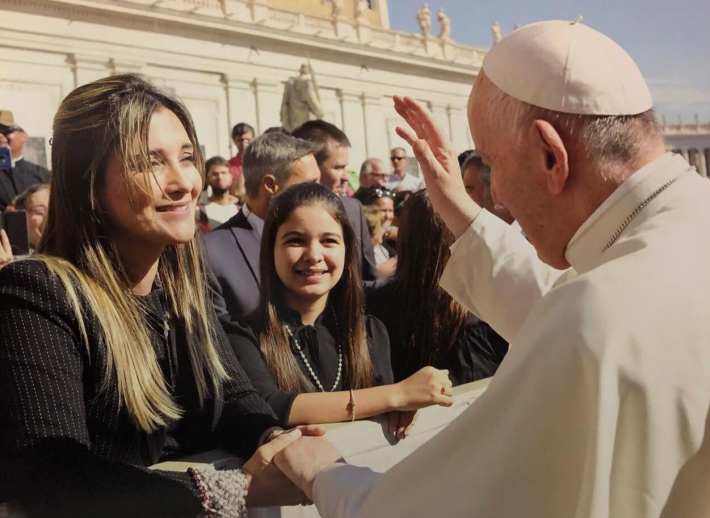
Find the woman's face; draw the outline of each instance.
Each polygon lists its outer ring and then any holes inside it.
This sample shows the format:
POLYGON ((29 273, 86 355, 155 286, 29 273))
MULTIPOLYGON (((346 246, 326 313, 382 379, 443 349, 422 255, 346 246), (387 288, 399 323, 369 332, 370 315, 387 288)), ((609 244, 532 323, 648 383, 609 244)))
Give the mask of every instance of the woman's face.
POLYGON ((392 223, 394 219, 394 203, 392 198, 387 197, 383 197, 375 200, 375 206, 379 208, 382 212, 383 216, 383 227, 389 227, 392 223))
POLYGON ((129 183, 123 180, 123 164, 116 155, 112 156, 107 165, 105 190, 103 194, 103 202, 112 225, 111 238, 129 245, 128 249, 140 253, 141 248, 148 246, 159 248, 166 246, 188 242, 195 233, 194 212, 202 184, 202 178, 196 167, 193 147, 181 122, 174 113, 166 109, 160 109, 153 114, 149 127, 149 150, 153 172, 128 171, 129 183), (130 204, 129 190, 134 192, 135 207, 130 204))
POLYGON ((287 301, 297 299, 312 301, 326 296, 342 277, 345 260, 345 247, 342 228, 326 209, 319 205, 307 205, 295 209, 290 216, 279 228, 276 235, 274 250, 274 259, 277 275, 287 290, 287 301))
POLYGON ((38 245, 45 227, 46 217, 48 208, 49 196, 49 189, 43 188, 28 197, 25 203, 25 209, 27 213, 28 239, 32 247, 36 248, 38 245))

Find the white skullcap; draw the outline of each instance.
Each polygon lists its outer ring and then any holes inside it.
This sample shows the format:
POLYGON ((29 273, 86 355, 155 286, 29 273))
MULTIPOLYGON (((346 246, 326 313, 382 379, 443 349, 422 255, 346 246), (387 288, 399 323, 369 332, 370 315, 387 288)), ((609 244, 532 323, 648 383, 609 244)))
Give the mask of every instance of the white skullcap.
POLYGON ((540 107, 564 113, 592 115, 635 115, 651 109, 653 104, 649 89, 639 69, 630 56, 617 44, 606 36, 578 22, 560 21, 546 21, 519 28, 493 46, 484 59, 482 69, 489 80, 505 93, 521 101, 540 107))

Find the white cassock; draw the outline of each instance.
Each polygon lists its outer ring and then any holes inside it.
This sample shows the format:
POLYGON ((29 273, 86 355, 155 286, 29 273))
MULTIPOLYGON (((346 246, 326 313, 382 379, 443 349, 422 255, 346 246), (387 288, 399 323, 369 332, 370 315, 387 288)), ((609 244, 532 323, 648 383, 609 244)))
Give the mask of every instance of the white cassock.
POLYGON ((566 257, 572 268, 563 274, 539 262, 533 249, 518 233, 483 210, 456 244, 441 283, 456 299, 483 318, 512 343, 510 350, 485 394, 446 429, 386 473, 380 475, 364 468, 339 464, 325 469, 315 478, 314 501, 323 517, 411 518, 416 517, 587 518, 710 517, 710 183, 693 171, 681 157, 668 153, 632 175, 584 224, 567 247, 566 257), (635 215, 613 243, 605 250, 627 218, 635 215))

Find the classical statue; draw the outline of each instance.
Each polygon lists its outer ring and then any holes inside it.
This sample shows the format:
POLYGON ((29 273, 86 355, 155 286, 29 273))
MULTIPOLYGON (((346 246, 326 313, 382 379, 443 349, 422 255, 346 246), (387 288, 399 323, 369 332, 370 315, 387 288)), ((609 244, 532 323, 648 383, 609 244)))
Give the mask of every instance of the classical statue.
POLYGON ((343 0, 333 0, 332 3, 332 8, 331 15, 333 19, 341 18, 343 15, 343 0))
POLYGON ((438 12, 437 18, 440 25, 440 29, 439 38, 442 40, 449 40, 451 32, 451 21, 449 17, 444 13, 443 9, 440 8, 438 12))
POLYGON ((493 42, 494 45, 500 41, 503 37, 503 35, 499 22, 495 21, 492 25, 491 29, 493 42))
POLYGON ((369 5, 367 0, 357 0, 356 5, 355 21, 359 24, 367 24, 367 13, 369 9, 369 5))
POLYGON ((315 79, 311 69, 308 64, 302 64, 299 75, 288 80, 285 86, 281 109, 281 121, 284 128, 288 131, 292 131, 305 122, 309 120, 320 119, 324 117, 315 79))
POLYGON ((416 18, 420 28, 423 37, 427 39, 430 35, 431 23, 431 13, 427 3, 426 3, 416 12, 416 18))

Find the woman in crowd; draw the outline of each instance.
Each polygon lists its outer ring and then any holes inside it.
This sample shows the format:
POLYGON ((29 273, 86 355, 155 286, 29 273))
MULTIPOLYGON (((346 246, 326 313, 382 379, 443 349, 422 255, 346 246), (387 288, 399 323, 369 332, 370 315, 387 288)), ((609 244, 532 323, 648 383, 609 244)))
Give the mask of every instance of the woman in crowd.
POLYGON ((268 461, 289 439, 284 435, 258 449, 278 432, 279 421, 243 373, 216 319, 205 290, 205 276, 195 236, 194 209, 203 181, 203 161, 191 118, 183 105, 135 75, 120 75, 99 80, 76 89, 62 103, 53 122, 52 179, 47 224, 34 258, 11 263, 0 271, 0 501, 19 500, 29 516, 151 516, 245 515, 245 505, 281 505, 301 502, 301 495, 268 461), (153 463, 217 447, 225 448, 244 458, 254 455, 243 470, 215 471, 212 467, 175 474, 144 469, 153 463))
POLYGON ((26 211, 28 232, 28 239, 32 250, 36 249, 38 245, 45 227, 48 208, 49 196, 49 184, 36 184, 21 194, 16 203, 16 209, 26 211))
POLYGON ((377 269, 381 276, 388 277, 394 273, 396 266, 396 250, 384 240, 385 230, 382 223, 382 212, 379 208, 372 206, 366 206, 364 209, 365 217, 371 239, 377 269))
MULTIPOLYGON (((451 384, 445 371, 424 367, 402 382, 392 385, 388 333, 380 321, 366 314, 358 264, 357 241, 339 198, 320 184, 307 183, 290 187, 274 198, 263 231, 260 268, 261 288, 259 307, 245 320, 246 326, 230 326, 228 335, 240 361, 255 387, 271 405, 280 419, 290 425, 352 420, 394 411, 412 411, 434 404, 451 405, 451 384)), ((389 429, 402 437, 407 429, 401 420, 397 426, 391 420, 389 429)), ((403 415, 393 414, 397 418, 412 419, 413 411, 403 415)))
POLYGON ((398 240, 398 262, 394 278, 388 283, 368 293, 368 310, 385 323, 391 340, 391 356, 395 381, 405 379, 424 365, 430 365, 447 370, 454 386, 492 376, 507 352, 508 344, 486 324, 467 311, 439 286, 439 281, 450 256, 450 247, 454 241, 453 236, 433 209, 425 189, 413 194, 404 206, 398 240))

